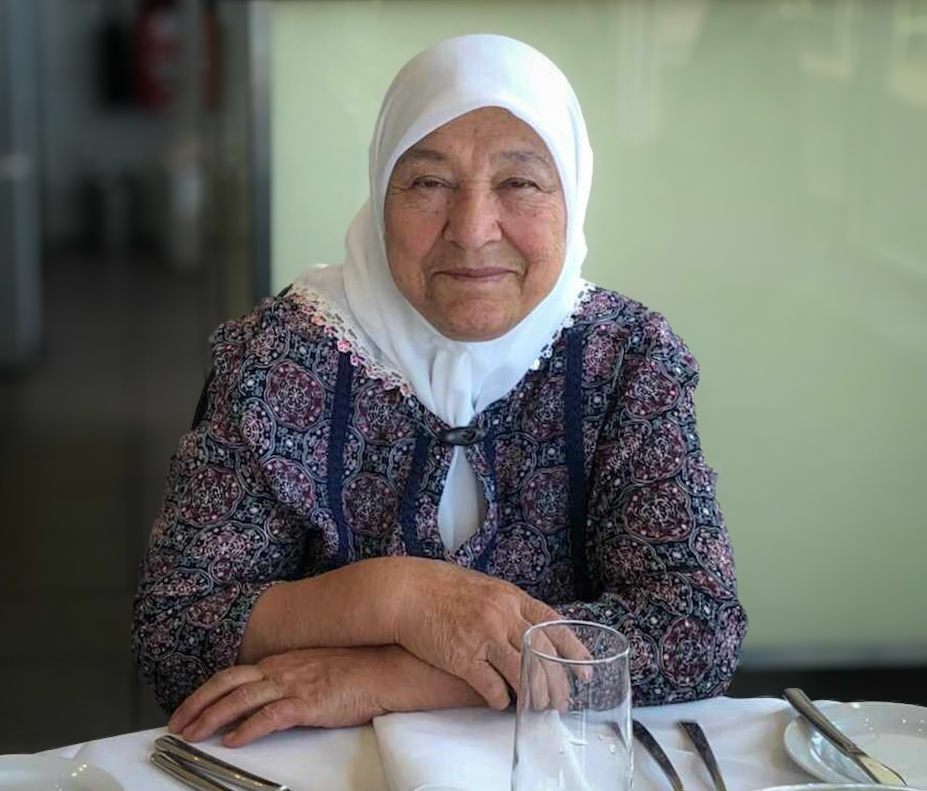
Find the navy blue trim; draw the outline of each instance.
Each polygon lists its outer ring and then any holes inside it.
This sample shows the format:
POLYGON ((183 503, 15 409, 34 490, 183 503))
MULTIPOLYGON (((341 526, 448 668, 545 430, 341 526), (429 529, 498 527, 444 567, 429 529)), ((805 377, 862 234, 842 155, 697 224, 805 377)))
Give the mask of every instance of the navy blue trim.
POLYGON ((351 543, 351 536, 344 519, 342 493, 344 480, 344 460, 345 440, 351 409, 351 392, 354 372, 349 353, 343 352, 339 354, 339 360, 333 404, 327 463, 327 490, 329 505, 339 536, 338 551, 335 561, 336 567, 349 563, 349 547, 351 543))
POLYGON ((585 546, 585 482, 582 401, 583 336, 580 328, 572 328, 565 332, 566 362, 564 397, 564 417, 568 479, 568 520, 570 535, 570 544, 576 590, 580 600, 589 601, 593 598, 586 565, 585 546))
POLYGON ((416 522, 416 501, 424 473, 430 441, 426 434, 420 433, 416 438, 412 462, 406 487, 400 501, 399 519, 404 542, 409 555, 416 556, 424 555, 417 531, 416 522))

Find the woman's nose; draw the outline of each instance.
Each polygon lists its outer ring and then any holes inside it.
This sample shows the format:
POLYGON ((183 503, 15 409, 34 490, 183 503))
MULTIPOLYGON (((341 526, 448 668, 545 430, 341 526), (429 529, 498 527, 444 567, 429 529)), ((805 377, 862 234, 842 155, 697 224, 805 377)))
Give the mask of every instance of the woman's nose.
POLYGON ((476 250, 491 242, 501 240, 502 234, 499 219, 499 209, 496 197, 489 189, 469 187, 459 187, 453 195, 445 228, 445 239, 456 244, 466 250, 476 250))

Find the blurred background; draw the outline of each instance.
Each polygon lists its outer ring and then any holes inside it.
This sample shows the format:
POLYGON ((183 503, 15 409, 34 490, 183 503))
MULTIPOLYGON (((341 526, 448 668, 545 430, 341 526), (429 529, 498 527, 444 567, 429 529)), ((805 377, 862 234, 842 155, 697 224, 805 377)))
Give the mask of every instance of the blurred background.
POLYGON ((927 704, 927 525, 923 484, 927 460, 927 0, 133 0, 0 0, 0 679, 0 753, 33 751, 162 724, 167 720, 136 679, 128 644, 137 566, 159 503, 169 457, 189 424, 209 362, 207 338, 217 324, 288 284, 306 265, 340 262, 346 226, 366 195, 366 151, 379 102, 393 74, 410 56, 444 36, 495 31, 522 39, 547 53, 571 79, 584 109, 597 163, 586 229, 590 249, 585 276, 664 312, 697 355, 704 374, 696 397, 707 459, 719 471, 719 495, 732 536, 750 631, 732 695, 779 695, 786 685, 802 685, 814 698, 885 699, 927 704))

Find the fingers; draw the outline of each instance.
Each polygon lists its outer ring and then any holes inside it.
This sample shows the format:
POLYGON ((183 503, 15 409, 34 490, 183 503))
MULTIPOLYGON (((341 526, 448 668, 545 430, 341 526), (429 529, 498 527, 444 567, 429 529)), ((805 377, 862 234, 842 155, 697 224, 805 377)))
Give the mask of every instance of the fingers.
POLYGON ((263 706, 232 731, 224 736, 221 741, 224 746, 233 748, 243 746, 273 732, 283 730, 303 724, 304 706, 297 700, 293 698, 283 698, 263 706))
POLYGON ((548 678, 543 665, 539 662, 531 662, 526 665, 525 678, 526 689, 519 688, 521 694, 528 693, 531 708, 535 710, 545 710, 550 704, 550 698, 548 678))
MULTIPOLYGON (((534 678, 534 689, 537 689, 537 702, 532 698, 532 706, 538 709, 551 707, 561 712, 566 711, 569 705, 571 689, 570 680, 565 667, 553 659, 544 659, 540 657, 533 657, 526 662, 529 672, 534 678), (543 684, 543 690, 538 689, 543 684)), ((556 658, 559 654, 554 646, 548 639, 545 632, 539 631, 533 634, 532 644, 533 649, 543 655, 556 658)))
POLYGON ((256 666, 244 665, 230 668, 214 675, 187 698, 175 711, 169 720, 168 727, 171 732, 176 734, 181 733, 208 707, 242 684, 263 680, 263 674, 256 666))
POLYGON ((489 662, 499 675, 501 675, 508 684, 510 688, 514 690, 518 688, 520 673, 520 651, 511 644, 496 643, 487 650, 487 658, 489 662))
POLYGON ((524 593, 524 599, 522 603, 522 610, 523 616, 532 626, 540 623, 561 620, 560 614, 551 607, 543 602, 524 593))
POLYGON ((502 676, 486 661, 477 661, 471 668, 467 674, 463 676, 464 680, 485 700, 490 707, 496 710, 504 710, 510 705, 510 699, 508 690, 502 676))
MULTIPOLYGON (((538 710, 546 709, 550 702, 547 677, 542 664, 537 661, 525 662, 524 657, 520 657, 520 683, 518 687, 520 696, 528 695, 527 701, 533 709, 538 710)), ((522 644, 522 640, 519 636, 518 645, 520 651, 522 644)), ((521 631, 523 638, 524 627, 521 631)), ((514 634, 512 640, 517 639, 514 634)), ((531 625, 526 623, 525 628, 531 625)))
MULTIPOLYGON (((511 690, 520 689, 522 669, 522 656, 515 644, 520 645, 520 635, 529 624, 525 623, 521 629, 513 632, 510 645, 492 644, 486 653, 486 660, 479 674, 475 673, 467 680, 494 709, 504 709, 511 701, 507 689, 504 698, 499 692, 499 677, 504 678, 511 690)), ((571 687, 566 667, 557 662, 538 658, 526 667, 527 692, 530 696, 531 706, 536 709, 554 708, 563 713, 569 707, 571 687)), ((534 648, 549 657, 558 657, 558 651, 543 633, 537 633, 534 648)))
MULTIPOLYGON (((577 638, 572 629, 567 626, 553 626, 545 629, 544 633, 557 650, 552 654, 572 661, 592 659, 592 656, 581 640, 577 638)), ((525 617, 533 625, 550 621, 562 620, 562 616, 546 604, 535 599, 528 598, 525 607, 525 617)))
POLYGON ((261 681, 248 683, 233 690, 216 702, 206 708, 183 732, 183 737, 189 741, 197 741, 207 738, 223 727, 237 721, 261 708, 279 701, 285 693, 275 681, 263 679, 261 681))
MULTIPOLYGON (((550 638, 560 656, 574 662, 586 662, 593 659, 593 655, 568 626, 553 628, 550 638)), ((581 682, 590 682, 594 672, 592 665, 576 664, 570 665, 573 675, 581 682)))
MULTIPOLYGON (((532 687, 537 698, 537 703, 532 699, 532 706, 538 709, 548 705, 562 713, 568 710, 577 691, 574 687, 578 683, 583 684, 591 681, 594 672, 592 666, 581 663, 593 660, 592 654, 569 625, 551 626, 533 632, 531 638, 532 650, 552 659, 536 658, 531 664, 539 664, 544 669, 535 674, 532 687), (540 689, 542 676, 547 687, 545 695, 540 689)), ((552 609, 534 599, 526 610, 526 614, 533 623, 542 623, 551 618, 552 609)), ((555 620, 561 616, 554 613, 555 620)))
POLYGON ((558 656, 573 661, 587 661, 592 659, 592 655, 583 643, 568 626, 560 626, 546 629, 545 633, 555 648, 558 656))
MULTIPOLYGON (((592 660, 593 656, 582 641, 577 637, 572 628, 566 625, 546 627, 533 633, 534 648, 549 656, 562 658, 571 662, 579 662, 592 660)), ((542 624, 552 611, 558 620, 560 616, 543 603, 533 600, 526 613, 533 619, 542 618, 533 622, 542 624)), ((586 682, 592 679, 593 667, 575 664, 570 667, 573 674, 577 679, 586 682)))

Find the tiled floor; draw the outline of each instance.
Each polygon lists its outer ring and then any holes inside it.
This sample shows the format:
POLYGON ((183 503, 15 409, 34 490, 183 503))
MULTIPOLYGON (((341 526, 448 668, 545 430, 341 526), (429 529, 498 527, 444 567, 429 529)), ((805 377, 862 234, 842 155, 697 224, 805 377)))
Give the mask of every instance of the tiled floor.
MULTIPOLYGON (((47 343, 42 361, 24 377, 0 379, 0 680, 0 753, 38 750, 161 724, 166 719, 136 680, 129 649, 129 624, 137 564, 158 504, 168 459, 191 418, 207 361, 206 339, 216 322, 206 277, 181 277, 153 260, 99 262, 85 257, 56 260, 46 274, 47 343)), ((885 699, 927 704, 924 668, 882 670, 738 672, 732 695, 780 695, 785 686, 802 686, 814 697, 845 699, 885 699)))

